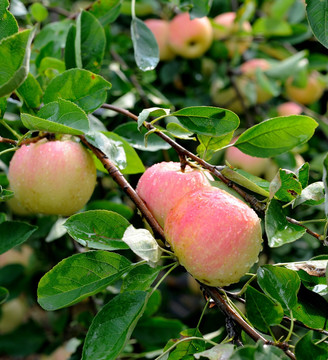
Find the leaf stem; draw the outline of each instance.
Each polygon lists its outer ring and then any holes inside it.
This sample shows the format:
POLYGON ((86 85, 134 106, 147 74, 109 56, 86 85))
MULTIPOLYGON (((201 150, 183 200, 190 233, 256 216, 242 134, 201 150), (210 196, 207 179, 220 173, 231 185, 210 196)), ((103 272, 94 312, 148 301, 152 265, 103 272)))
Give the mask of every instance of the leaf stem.
POLYGON ((172 267, 167 271, 157 283, 152 290, 150 294, 150 296, 156 291, 159 286, 165 279, 175 268, 179 266, 179 264, 180 263, 176 262, 174 263, 173 263, 172 267))
POLYGON ((17 133, 8 123, 7 125, 7 122, 2 119, 1 121, 0 119, 0 123, 8 130, 19 140, 20 140, 22 136, 17 133))
POLYGON ((293 333, 294 325, 294 319, 293 314, 291 309, 290 311, 290 316, 291 322, 289 332, 285 340, 286 343, 288 343, 293 333))
POLYGON ((131 3, 131 14, 133 19, 136 18, 135 6, 136 4, 135 5, 135 0, 132 0, 131 3))
POLYGON ((198 323, 196 327, 197 330, 199 330, 199 327, 204 315, 207 308, 210 302, 210 299, 208 299, 204 307, 200 317, 198 323))

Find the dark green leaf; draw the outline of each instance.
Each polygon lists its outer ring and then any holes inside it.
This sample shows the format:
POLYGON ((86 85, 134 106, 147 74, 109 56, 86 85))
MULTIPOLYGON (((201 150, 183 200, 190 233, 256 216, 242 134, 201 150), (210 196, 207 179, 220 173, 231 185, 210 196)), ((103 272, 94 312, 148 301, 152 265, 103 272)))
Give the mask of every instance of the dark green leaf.
POLYGON ((98 0, 100 1, 95 1, 92 5, 89 11, 91 13, 98 19, 102 26, 105 26, 115 21, 118 16, 119 16, 121 7, 122 0, 98 0))
POLYGON ((281 168, 275 177, 270 184, 270 198, 276 197, 278 199, 282 201, 289 202, 293 200, 300 195, 302 191, 302 187, 296 176, 293 172, 281 168))
POLYGON ((86 139, 91 144, 102 151, 109 159, 121 169, 124 169, 127 165, 126 157, 123 145, 121 142, 112 139, 106 136, 100 132, 95 131, 91 131, 85 135, 86 139))
POLYGON ((28 75, 24 82, 23 82, 17 90, 19 94, 24 100, 28 107, 33 108, 37 108, 41 105, 41 101, 43 94, 43 92, 39 83, 31 73, 28 73, 28 75))
POLYGON ((126 272, 128 271, 131 265, 130 261, 118 254, 99 250, 77 254, 63 260, 41 278, 38 288, 38 302, 44 309, 49 311, 58 309, 75 304, 85 298, 105 289, 108 285, 117 280, 126 272))
POLYGON ((9 292, 6 288, 2 287, 0 287, 0 304, 4 303, 7 299, 9 296, 9 292))
POLYGON ((64 224, 70 236, 82 245, 90 248, 97 249, 107 250, 128 249, 129 247, 122 240, 125 231, 130 224, 127 220, 120 215, 116 213, 105 210, 90 210, 85 212, 76 214, 70 217, 64 224))
POLYGON ((308 205, 318 205, 324 202, 325 196, 324 186, 323 182, 319 181, 311 184, 304 189, 299 197, 297 197, 293 205, 293 207, 297 206, 301 204, 308 205))
POLYGON ((4 253, 15 246, 21 244, 27 240, 37 229, 37 227, 28 224, 23 222, 13 221, 5 221, 0 224, 0 254, 4 253))
POLYGON ((301 167, 296 170, 296 174, 298 177, 299 182, 300 182, 303 189, 304 189, 308 186, 309 174, 309 163, 305 162, 301 167))
POLYGON ((105 210, 114 212, 119 214, 126 218, 128 220, 130 220, 135 212, 130 207, 124 204, 106 200, 96 200, 90 202, 86 205, 87 210, 105 210))
POLYGON ((148 292, 139 291, 123 292, 116 296, 102 308, 93 320, 86 337, 83 349, 82 360, 91 360, 98 359, 115 360, 122 350, 129 339, 139 319, 142 315, 146 305, 148 296, 148 292))
POLYGON ((306 229, 298 225, 293 224, 287 221, 286 216, 283 211, 281 204, 276 199, 272 199, 269 204, 266 211, 265 218, 265 228, 268 240, 269 246, 272 247, 278 247, 283 245, 287 243, 293 242, 301 237, 306 233, 306 229))
POLYGON ((197 134, 211 136, 220 136, 229 134, 239 127, 239 120, 238 116, 231 111, 224 109, 216 107, 198 106, 188 107, 177 111, 171 114, 172 116, 176 116, 183 126, 189 130, 197 134))
MULTIPOLYGON (((205 350, 206 346, 205 341, 192 339, 192 340, 180 342, 170 354, 167 360, 178 360, 188 358, 194 354, 201 351, 205 350)), ((183 340, 189 337, 203 337, 198 329, 186 329, 181 332, 180 335, 183 340)), ((170 341, 166 347, 167 348, 170 343, 170 341)))
POLYGON ((268 157, 277 155, 292 149, 297 146, 306 142, 312 137, 315 129, 318 125, 316 121, 309 117, 301 115, 293 115, 285 117, 278 117, 267 120, 256 125, 250 128, 243 133, 233 145, 237 147, 243 152, 251 156, 264 157, 268 157))
POLYGON ((67 70, 70 69, 75 68, 77 67, 76 58, 75 40, 76 38, 76 25, 72 24, 69 29, 67 36, 65 47, 65 65, 67 70))
POLYGON ((60 98, 72 101, 88 113, 92 112, 101 106, 106 101, 107 95, 107 90, 111 88, 111 84, 99 75, 96 75, 86 70, 80 69, 72 69, 64 72, 53 79, 49 84, 44 95, 44 103, 46 104, 50 102, 58 100, 60 98))
POLYGON ((193 136, 192 138, 193 133, 181 126, 181 124, 173 122, 171 122, 167 124, 166 128, 167 132, 174 137, 187 140, 196 140, 193 136))
POLYGON ((39 67, 39 73, 44 74, 50 78, 62 73, 65 71, 65 64, 63 61, 53 57, 44 57, 41 61, 39 67), (51 70, 53 75, 54 73, 54 76, 48 76, 51 70))
POLYGON ((295 350, 295 354, 297 358, 297 360, 307 360, 311 359, 320 360, 327 360, 328 348, 327 344, 323 343, 316 345, 313 340, 313 331, 309 331, 296 343, 295 350))
POLYGON ((263 332, 268 332, 270 327, 271 326, 280 324, 284 316, 284 312, 280 304, 272 300, 272 299, 248 285, 246 293, 246 310, 249 321, 258 329, 263 332))
POLYGON ((157 42, 153 34, 143 21, 135 17, 131 20, 131 35, 133 43, 135 59, 137 65, 142 71, 146 71, 153 70, 157 65, 159 61, 159 50, 157 42))
POLYGON ((22 114, 21 117, 24 126, 32 130, 38 130, 61 133, 76 135, 81 135, 88 131, 89 131, 89 121, 87 116, 84 111, 75 104, 73 102, 61 99, 47 104, 43 106, 36 116, 28 114, 22 114))
POLYGON ((325 194, 325 213, 327 217, 328 215, 328 152, 324 159, 323 164, 323 179, 325 194))
POLYGON ((144 290, 144 291, 148 290, 156 279, 159 273, 163 268, 161 267, 154 267, 156 268, 151 267, 147 264, 142 264, 140 265, 136 264, 129 272, 124 279, 121 290, 122 292, 126 291, 139 290, 144 290))
POLYGON ((150 116, 157 117, 162 116, 169 115, 170 111, 170 109, 165 109, 157 107, 152 107, 154 108, 149 108, 142 110, 143 111, 139 114, 137 123, 138 125, 138 127, 139 131, 144 122, 148 120, 150 116))
POLYGON ((328 285, 325 276, 321 276, 326 273, 327 262, 324 261, 325 265, 324 269, 320 268, 312 267, 311 264, 316 262, 314 260, 313 262, 309 262, 309 264, 305 263, 303 266, 304 270, 303 270, 301 265, 299 269, 298 274, 302 283, 307 289, 316 293, 322 296, 328 295, 328 285))
POLYGON ((328 4, 327 0, 320 0, 322 1, 314 0, 306 0, 306 9, 309 23, 314 34, 319 41, 328 49, 328 35, 326 30, 328 26, 327 12, 328 4))
POLYGON ((197 151, 200 155, 200 156, 206 160, 210 160, 210 159, 214 153, 230 143, 234 133, 233 131, 230 133, 217 137, 208 136, 202 135, 198 135, 197 137, 200 143, 201 144, 197 147, 197 151))
POLYGON ((300 287, 300 280, 296 272, 285 268, 277 267, 270 265, 266 265, 259 268, 257 272, 258 279, 258 283, 261 288, 267 295, 271 297, 277 301, 283 306, 284 310, 290 310, 297 302, 297 294, 300 287))
POLYGON ((0 202, 9 200, 11 198, 14 196, 14 192, 10 190, 5 189, 4 190, 0 184, 0 202))
POLYGON ((0 97, 7 95, 9 95, 23 83, 27 76, 29 71, 30 47, 34 33, 32 30, 25 30, 3 39, 0 43, 0 97))
POLYGON ((0 97, 0 119, 3 119, 5 113, 7 108, 7 101, 6 97, 0 97))
POLYGON ((130 145, 139 150, 155 152, 159 150, 168 150, 171 146, 166 142, 160 138, 156 134, 152 134, 148 136, 147 145, 145 147, 144 136, 147 132, 147 130, 141 127, 141 133, 138 131, 136 122, 129 122, 118 126, 114 131, 115 133, 119 135, 124 139, 128 141, 130 145))
POLYGON ((2 7, 0 10, 0 40, 1 40, 6 37, 10 36, 18 32, 18 25, 16 20, 12 13, 7 10, 9 4, 8 0, 2 0, 3 2, 2 7))
POLYGON ((104 55, 106 43, 106 38, 104 29, 95 16, 88 12, 83 10, 78 17, 76 23, 75 50, 75 59, 77 67, 86 69, 96 73, 100 72, 101 65, 104 55))
POLYGON ((262 341, 258 341, 256 345, 247 345, 243 347, 238 348, 229 359, 230 360, 286 360, 291 359, 285 354, 283 350, 275 346, 264 345, 262 341))

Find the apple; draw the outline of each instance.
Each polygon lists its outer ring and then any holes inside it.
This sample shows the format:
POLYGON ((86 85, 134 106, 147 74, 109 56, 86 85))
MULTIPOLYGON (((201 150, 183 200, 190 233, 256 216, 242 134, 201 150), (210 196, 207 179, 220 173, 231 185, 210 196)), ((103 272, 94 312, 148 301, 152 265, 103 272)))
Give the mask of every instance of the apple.
POLYGON ((198 190, 189 193, 178 201, 168 214, 164 226, 165 237, 180 262, 193 277, 210 286, 225 286, 239 281, 242 277, 258 259, 258 255, 262 248, 262 234, 260 220, 254 211, 243 202, 221 189, 206 186, 198 190))
POLYGON ((33 253, 33 249, 28 245, 26 244, 22 244, 19 249, 15 248, 11 249, 4 253, 0 255, 0 265, 1 267, 5 266, 9 264, 18 263, 23 265, 26 266, 29 264, 30 257, 31 257, 33 253))
POLYGON ((247 21, 245 21, 241 24, 235 22, 236 16, 236 12, 228 12, 216 16, 213 20, 213 34, 214 39, 223 41, 228 50, 228 54, 231 59, 235 54, 241 55, 249 48, 252 42, 252 38, 251 33, 252 29, 251 24, 247 21))
POLYGON ((152 32, 158 44, 159 49, 160 59, 164 61, 171 60, 175 57, 175 54, 171 48, 169 44, 169 32, 170 24, 168 21, 160 19, 148 19, 143 22, 147 25, 147 26, 152 32))
POLYGON ((308 76, 306 85, 303 87, 299 87, 293 84, 294 81, 294 77, 289 77, 286 82, 285 86, 287 97, 293 101, 300 103, 300 104, 309 105, 315 102, 320 99, 325 89, 325 85, 320 78, 320 74, 316 71, 312 71, 308 76))
POLYGON ((243 114, 244 109, 240 100, 235 90, 232 86, 226 88, 222 88, 222 84, 221 81, 214 81, 211 86, 210 91, 211 98, 214 104, 220 107, 228 109, 238 114, 243 114))
POLYGON ((4 334, 9 333, 13 331, 27 319, 28 305, 27 300, 23 297, 19 297, 4 303, 1 306, 0 329, 0 334, 4 334))
POLYGON ((189 166, 188 165, 183 173, 181 170, 180 163, 176 162, 162 162, 152 166, 146 170, 139 180, 136 189, 136 191, 141 198, 145 203, 160 225, 163 226, 167 215, 171 208, 183 197, 188 193, 196 190, 205 186, 210 186, 208 178, 202 171, 194 169, 189 166))
POLYGON ((10 187, 14 192, 17 199, 25 209, 32 213, 39 213, 68 216, 78 211, 84 206, 91 196, 95 186, 96 180, 96 168, 91 155, 81 144, 72 140, 58 141, 48 141, 44 139, 39 142, 21 146, 15 153, 10 163, 8 176, 10 187))
POLYGON ((208 50, 212 43, 213 37, 213 30, 210 22, 207 17, 197 18, 191 20, 188 13, 182 13, 175 16, 170 22, 169 35, 169 43, 174 52, 182 57, 191 59, 200 57, 208 50))
POLYGON ((301 106, 294 102, 287 102, 280 104, 277 108, 278 115, 280 116, 299 115, 303 112, 303 110, 301 106))
MULTIPOLYGON (((228 163, 234 167, 244 170, 249 173, 256 176, 260 176, 265 173, 266 169, 270 164, 270 160, 267 158, 263 158, 251 156, 242 152, 236 147, 232 146, 227 149, 225 153, 225 159, 228 163)), ((231 142, 233 143, 238 139, 236 138, 231 142)))

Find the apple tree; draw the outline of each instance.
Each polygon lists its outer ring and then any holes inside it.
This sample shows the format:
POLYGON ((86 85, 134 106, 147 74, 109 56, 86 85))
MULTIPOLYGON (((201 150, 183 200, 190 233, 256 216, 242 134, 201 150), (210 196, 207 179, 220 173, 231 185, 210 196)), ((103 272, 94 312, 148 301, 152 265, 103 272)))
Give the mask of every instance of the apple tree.
POLYGON ((201 0, 101 0, 84 2, 71 0, 1 0, 0 8, 0 357, 19 359, 163 359, 269 359, 326 360, 328 356, 328 279, 327 272, 328 160, 327 73, 328 67, 327 0, 201 0), (143 185, 139 180, 158 164, 166 170, 172 164, 173 172, 162 174, 156 169, 143 185))

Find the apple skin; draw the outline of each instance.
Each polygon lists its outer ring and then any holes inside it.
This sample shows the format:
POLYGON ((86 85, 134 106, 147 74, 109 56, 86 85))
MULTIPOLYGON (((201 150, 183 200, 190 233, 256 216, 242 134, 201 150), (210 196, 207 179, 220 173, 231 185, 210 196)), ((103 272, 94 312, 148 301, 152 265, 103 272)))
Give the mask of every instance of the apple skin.
POLYGON ((148 19, 143 22, 147 25, 147 26, 152 32, 158 44, 160 57, 160 60, 166 61, 171 60, 175 57, 175 54, 171 48, 169 44, 169 33, 170 23, 167 21, 160 19, 148 19))
MULTIPOLYGON (((246 154, 241 151, 236 147, 232 146, 227 149, 225 153, 225 159, 228 163, 234 167, 244 170, 249 173, 256 176, 260 176, 265 173, 266 170, 270 164, 270 160, 267 158, 263 158, 251 156, 246 154)), ((236 138, 231 142, 233 143, 238 139, 236 138)))
POLYGON ((59 141, 46 141, 42 140, 34 144, 24 145, 16 151, 10 163, 8 176, 10 187, 15 193, 16 197, 23 207, 32 213, 38 213, 68 216, 80 210, 87 202, 91 196, 95 186, 96 180, 96 169, 91 155, 85 150, 81 144, 71 140, 59 141))
POLYGON ((210 286, 226 286, 239 281, 242 277, 258 259, 258 255, 262 248, 262 234, 260 220, 256 213, 243 202, 223 190, 212 187, 204 187, 199 190, 190 193, 179 201, 169 213, 166 219, 164 229, 166 239, 180 262, 193 277, 210 286))
POLYGON ((250 46, 252 42, 252 38, 251 33, 252 29, 251 24, 247 21, 243 22, 241 26, 237 23, 235 23, 236 13, 234 12, 228 12, 219 15, 214 18, 213 22, 219 26, 214 25, 213 28, 214 39, 219 40, 223 40, 225 45, 227 48, 229 57, 232 58, 236 53, 240 55, 244 53, 250 46), (242 31, 242 34, 237 34, 242 31), (250 34, 243 34, 248 33, 250 34))
POLYGON ((191 20, 188 13, 182 13, 175 16, 170 23, 169 39, 169 43, 174 52, 182 57, 192 59, 200 57, 208 50, 212 43, 213 37, 213 30, 210 22, 207 17, 197 18, 191 20))
POLYGON ((294 102, 287 102, 280 104, 277 108, 278 115, 281 116, 300 115, 303 111, 302 107, 296 103, 294 102))
POLYGON ((307 83, 305 87, 298 87, 293 84, 293 77, 289 77, 286 82, 285 87, 287 97, 293 101, 306 105, 310 105, 320 99, 325 89, 323 82, 319 79, 319 72, 313 71, 308 75, 307 83))
POLYGON ((199 189, 205 186, 210 186, 209 180, 203 172, 187 166, 184 173, 181 170, 179 162, 162 162, 152 166, 146 170, 139 180, 136 191, 141 198, 145 203, 159 224, 163 227, 167 214, 178 201, 188 193, 199 189))

